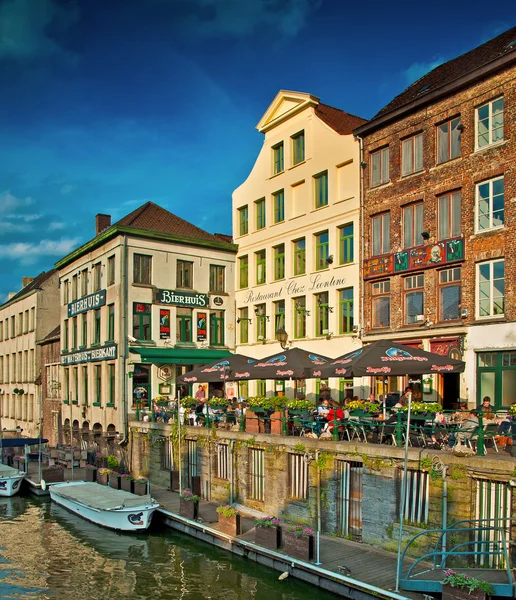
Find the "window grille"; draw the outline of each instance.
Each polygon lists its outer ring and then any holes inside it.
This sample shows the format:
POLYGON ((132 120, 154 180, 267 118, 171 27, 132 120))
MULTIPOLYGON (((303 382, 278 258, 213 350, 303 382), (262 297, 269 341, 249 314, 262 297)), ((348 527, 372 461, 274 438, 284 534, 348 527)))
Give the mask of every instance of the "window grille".
POLYGON ((405 494, 403 515, 404 521, 412 523, 428 523, 429 488, 429 477, 428 473, 415 470, 408 470, 405 494))
POLYGON ((229 480, 230 463, 229 458, 229 449, 227 444, 222 444, 218 443, 216 447, 217 467, 216 471, 217 473, 217 477, 221 479, 229 480))
POLYGON ((308 465, 303 454, 291 453, 288 456, 289 491, 289 497, 299 499, 308 499, 308 465))
POLYGON ((250 467, 250 498, 255 500, 264 501, 264 483, 265 479, 264 456, 264 450, 255 448, 250 448, 250 462, 249 460, 250 467))
POLYGON ((475 532, 475 551, 480 552, 476 557, 477 564, 491 568, 505 568, 505 562, 503 554, 502 531, 488 528, 500 527, 505 530, 505 540, 511 539, 510 530, 510 523, 512 499, 512 491, 508 483, 484 480, 476 480, 476 503, 475 518, 479 521, 475 524, 487 530, 475 532))

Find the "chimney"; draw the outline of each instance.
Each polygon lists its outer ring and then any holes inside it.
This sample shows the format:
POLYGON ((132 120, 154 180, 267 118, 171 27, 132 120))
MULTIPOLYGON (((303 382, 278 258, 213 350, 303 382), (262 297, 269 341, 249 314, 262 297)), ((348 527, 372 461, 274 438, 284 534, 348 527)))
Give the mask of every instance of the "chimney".
POLYGON ((111 215, 101 214, 97 214, 95 219, 96 221, 96 235, 98 235, 103 231, 111 226, 111 215))
POLYGON ((23 288, 33 281, 35 279, 32 277, 22 277, 22 288, 23 288))

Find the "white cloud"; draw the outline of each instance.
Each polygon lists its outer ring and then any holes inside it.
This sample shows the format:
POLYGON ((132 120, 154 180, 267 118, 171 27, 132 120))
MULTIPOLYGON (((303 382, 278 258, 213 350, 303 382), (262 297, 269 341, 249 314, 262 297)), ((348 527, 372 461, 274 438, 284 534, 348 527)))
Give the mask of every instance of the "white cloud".
POLYGON ((53 0, 4 0, 0 5, 0 60, 5 59, 25 60, 46 58, 50 56, 59 56, 68 60, 73 60, 73 55, 62 48, 49 34, 49 27, 52 26, 55 31, 67 29, 78 19, 78 13, 76 7, 70 4, 66 5, 57 3, 53 0))
POLYGON ((42 240, 37 243, 29 243, 21 242, 10 244, 0 245, 0 255, 7 259, 17 260, 24 265, 31 264, 35 262, 40 258, 45 256, 61 258, 71 252, 78 244, 80 240, 77 238, 73 239, 49 240, 42 240))
POLYGON ((405 79, 407 84, 411 84, 421 78, 421 77, 448 60, 441 56, 435 56, 431 61, 424 63, 414 63, 404 70, 402 74, 405 79))
POLYGON ((54 231, 64 229, 66 226, 66 224, 62 222, 51 222, 48 227, 49 232, 50 231, 54 231))
POLYGON ((77 186, 72 184, 66 184, 61 187, 60 192, 63 195, 67 195, 73 191, 77 188, 77 186))
POLYGON ((33 200, 29 197, 23 198, 19 198, 10 193, 8 190, 0 193, 0 214, 4 218, 9 218, 7 215, 12 212, 20 209, 25 208, 33 204, 33 200))

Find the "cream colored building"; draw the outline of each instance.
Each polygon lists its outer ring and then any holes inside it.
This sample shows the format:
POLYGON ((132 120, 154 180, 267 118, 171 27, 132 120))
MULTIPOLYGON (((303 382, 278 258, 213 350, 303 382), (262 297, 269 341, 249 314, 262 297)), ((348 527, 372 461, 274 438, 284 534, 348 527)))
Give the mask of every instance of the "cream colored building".
MULTIPOLYGON (((321 103, 315 96, 304 93, 280 91, 258 124, 257 129, 264 134, 264 143, 248 179, 233 193, 233 238, 238 245, 236 291, 237 323, 237 352, 259 358, 281 350, 275 333, 284 328, 292 345, 332 358, 359 347, 360 268, 359 264, 360 182, 359 146, 351 130, 366 121, 321 103)), ((252 394, 278 390, 283 384, 251 382, 247 393, 252 394)), ((331 380, 330 385, 337 396, 350 391, 353 382, 331 380)), ((306 380, 307 395, 317 393, 320 381, 306 380)), ((294 383, 286 382, 286 393, 295 394, 294 383)))
POLYGON ((235 347, 233 287, 236 247, 227 241, 227 237, 209 234, 149 201, 113 225, 109 215, 97 215, 95 237, 57 263, 61 290, 61 380, 63 403, 63 429, 68 431, 71 423, 77 437, 87 438, 92 432, 94 439, 104 435, 126 439, 128 414, 160 395, 173 399, 176 392, 175 377, 198 364, 204 364, 225 356, 235 347))
POLYGON ((17 294, 12 294, 8 301, 0 307, 0 405, 1 429, 13 430, 19 428, 23 429, 22 437, 38 437, 40 430, 40 400, 41 351, 37 343, 56 327, 59 321, 58 288, 58 273, 54 270, 40 274, 35 278, 23 278, 22 288, 17 294))

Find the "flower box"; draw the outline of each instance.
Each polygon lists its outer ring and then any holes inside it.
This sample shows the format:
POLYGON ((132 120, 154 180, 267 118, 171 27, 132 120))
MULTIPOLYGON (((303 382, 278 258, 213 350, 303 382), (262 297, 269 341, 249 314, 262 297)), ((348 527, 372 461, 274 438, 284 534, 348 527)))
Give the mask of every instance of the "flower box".
POLYGON ((131 477, 120 477, 120 489, 124 491, 131 492, 132 494, 132 484, 133 482, 131 477))
POLYGON ((97 470, 96 478, 96 482, 101 485, 107 486, 109 481, 109 472, 107 472, 107 469, 101 469, 97 470))
POLYGON ((280 546, 281 536, 281 528, 277 526, 273 526, 271 527, 256 527, 255 532, 255 543, 261 546, 272 550, 276 550, 280 546))
POLYGON ((86 481, 89 482, 95 482, 96 480, 97 468, 95 467, 87 466, 86 469, 86 481))
POLYGON ((55 467, 43 468, 41 472, 41 478, 47 483, 64 482, 64 468, 55 466, 55 467))
POLYGON ((235 537, 242 534, 241 525, 241 518, 240 514, 236 514, 229 517, 219 514, 218 517, 219 531, 235 537))
POLYGON ((113 472, 109 474, 109 486, 114 489, 119 490, 120 488, 120 478, 119 473, 115 472, 113 472))
POLYGON ((443 584, 442 589, 442 600, 485 600, 486 596, 485 592, 481 590, 474 590, 470 592, 466 589, 464 589, 443 584))
POLYGON ((134 480, 133 483, 133 493, 140 496, 144 496, 147 495, 148 485, 148 481, 146 480, 134 480))
POLYGON ((186 500, 180 499, 180 505, 179 514, 182 516, 187 518, 191 520, 196 520, 198 517, 198 512, 199 502, 194 500, 186 500))
POLYGON ((284 552, 290 556, 306 562, 308 562, 313 559, 314 551, 314 540, 313 535, 302 535, 296 536, 294 532, 284 531, 283 536, 284 552))

